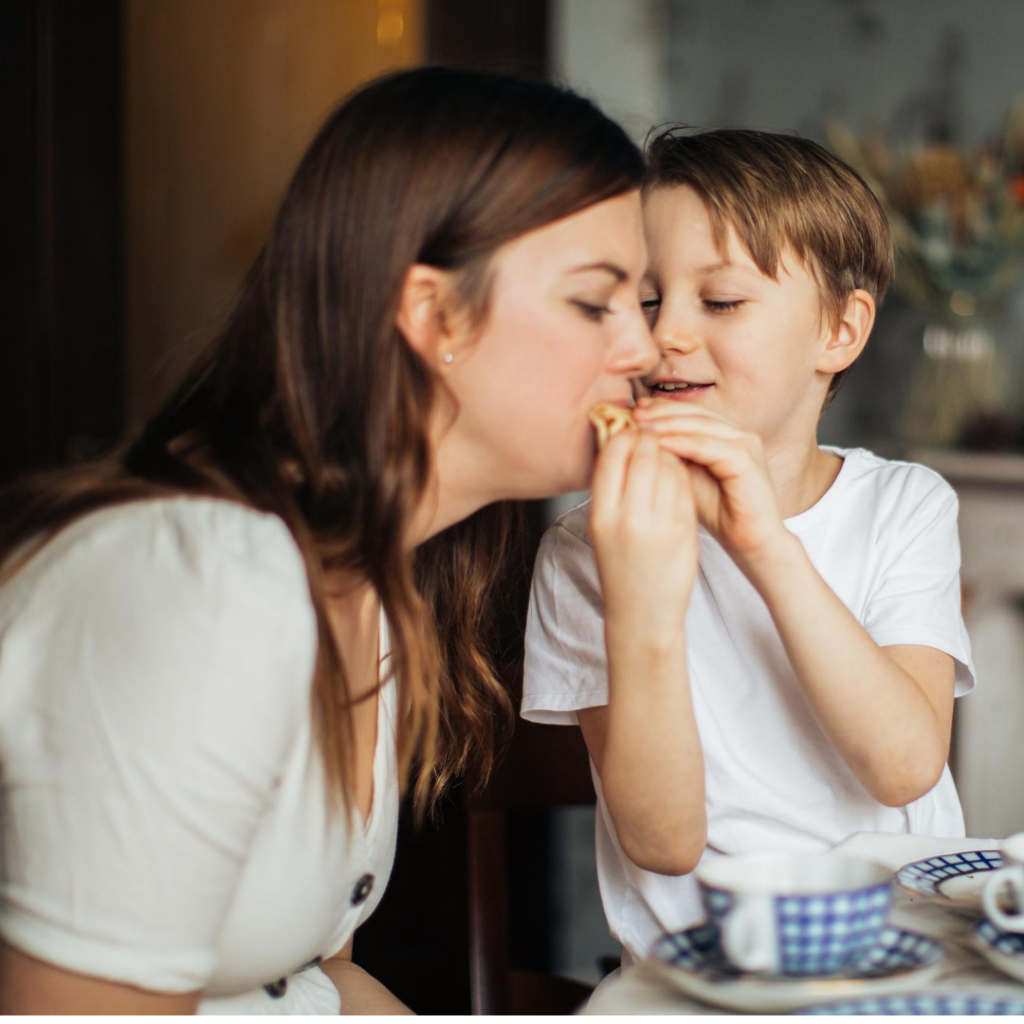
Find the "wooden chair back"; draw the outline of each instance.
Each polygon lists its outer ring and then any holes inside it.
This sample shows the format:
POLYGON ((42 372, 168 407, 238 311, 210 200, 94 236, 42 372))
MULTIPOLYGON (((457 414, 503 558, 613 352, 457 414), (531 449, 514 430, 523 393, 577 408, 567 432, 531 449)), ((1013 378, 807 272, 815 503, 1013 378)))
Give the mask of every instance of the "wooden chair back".
POLYGON ((467 801, 471 1004, 474 1014, 561 1014, 573 1012, 590 995, 590 986, 550 974, 514 969, 511 960, 510 818, 513 811, 534 810, 593 804, 595 799, 586 746, 579 728, 537 725, 519 719, 509 750, 484 794, 467 801))

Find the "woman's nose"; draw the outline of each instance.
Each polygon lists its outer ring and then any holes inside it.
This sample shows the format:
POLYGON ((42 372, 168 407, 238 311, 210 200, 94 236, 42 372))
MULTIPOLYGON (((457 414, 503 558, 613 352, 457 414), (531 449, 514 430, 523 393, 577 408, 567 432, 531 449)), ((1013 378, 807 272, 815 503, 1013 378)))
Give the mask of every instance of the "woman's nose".
POLYGON ((658 348, 653 339, 645 318, 638 313, 635 317, 631 317, 628 328, 623 333, 611 354, 610 371, 615 374, 630 377, 642 377, 653 371, 660 359, 658 348))

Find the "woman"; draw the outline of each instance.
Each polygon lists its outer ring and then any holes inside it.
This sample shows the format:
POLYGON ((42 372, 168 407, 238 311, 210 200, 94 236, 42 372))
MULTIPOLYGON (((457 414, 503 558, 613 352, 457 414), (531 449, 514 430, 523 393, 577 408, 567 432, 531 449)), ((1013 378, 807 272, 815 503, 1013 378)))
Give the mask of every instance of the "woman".
MULTIPOLYGON (((0 733, 2 834, 0 1008, 4 1013, 399 1012, 402 1005, 351 962, 352 934, 381 897, 393 861, 399 790, 408 778, 421 807, 467 766, 484 778, 494 757, 495 722, 509 716, 509 702, 485 657, 488 594, 513 528, 504 500, 540 497, 588 486, 595 461, 587 410, 598 401, 629 402, 631 383, 657 360, 636 297, 645 259, 638 194, 642 159, 622 131, 586 101, 554 87, 464 71, 425 69, 389 76, 359 91, 328 120, 297 170, 272 233, 223 332, 176 393, 128 449, 102 463, 22 484, 0 503, 0 733)), ((622 437, 601 456, 603 538, 693 530, 686 502, 665 502, 685 489, 685 472, 651 442, 622 437)), ((636 614, 647 598, 635 588, 634 562, 605 581, 636 614)))

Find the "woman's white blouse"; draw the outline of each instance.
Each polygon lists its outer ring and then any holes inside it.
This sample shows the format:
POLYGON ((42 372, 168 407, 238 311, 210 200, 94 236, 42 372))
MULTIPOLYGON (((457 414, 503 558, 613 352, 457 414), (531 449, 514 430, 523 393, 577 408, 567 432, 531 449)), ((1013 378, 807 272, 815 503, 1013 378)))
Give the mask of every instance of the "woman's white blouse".
POLYGON ((179 498, 115 507, 73 522, 0 589, 0 933, 13 947, 67 970, 164 992, 203 991, 200 1013, 338 1013, 340 997, 315 962, 335 954, 378 904, 393 864, 399 807, 394 737, 396 699, 393 681, 381 692, 372 812, 367 822, 331 810, 311 722, 311 687, 318 635, 304 565, 294 540, 281 520, 223 501, 179 498))

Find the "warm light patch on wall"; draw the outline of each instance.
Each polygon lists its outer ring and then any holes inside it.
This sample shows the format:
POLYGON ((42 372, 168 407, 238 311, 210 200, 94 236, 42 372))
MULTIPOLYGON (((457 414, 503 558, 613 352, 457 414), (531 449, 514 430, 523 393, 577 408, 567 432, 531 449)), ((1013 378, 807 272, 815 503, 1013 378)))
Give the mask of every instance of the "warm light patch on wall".
POLYGON ((127 420, 135 426, 156 407, 200 349, 229 305, 267 236, 287 184, 309 142, 334 106, 362 83, 390 71, 424 61, 426 0, 122 0, 125 14, 126 346, 127 420))
POLYGON ((376 36, 378 45, 385 47, 391 47, 399 45, 403 40, 405 33, 405 16, 400 4, 379 0, 380 10, 377 23, 376 36))

